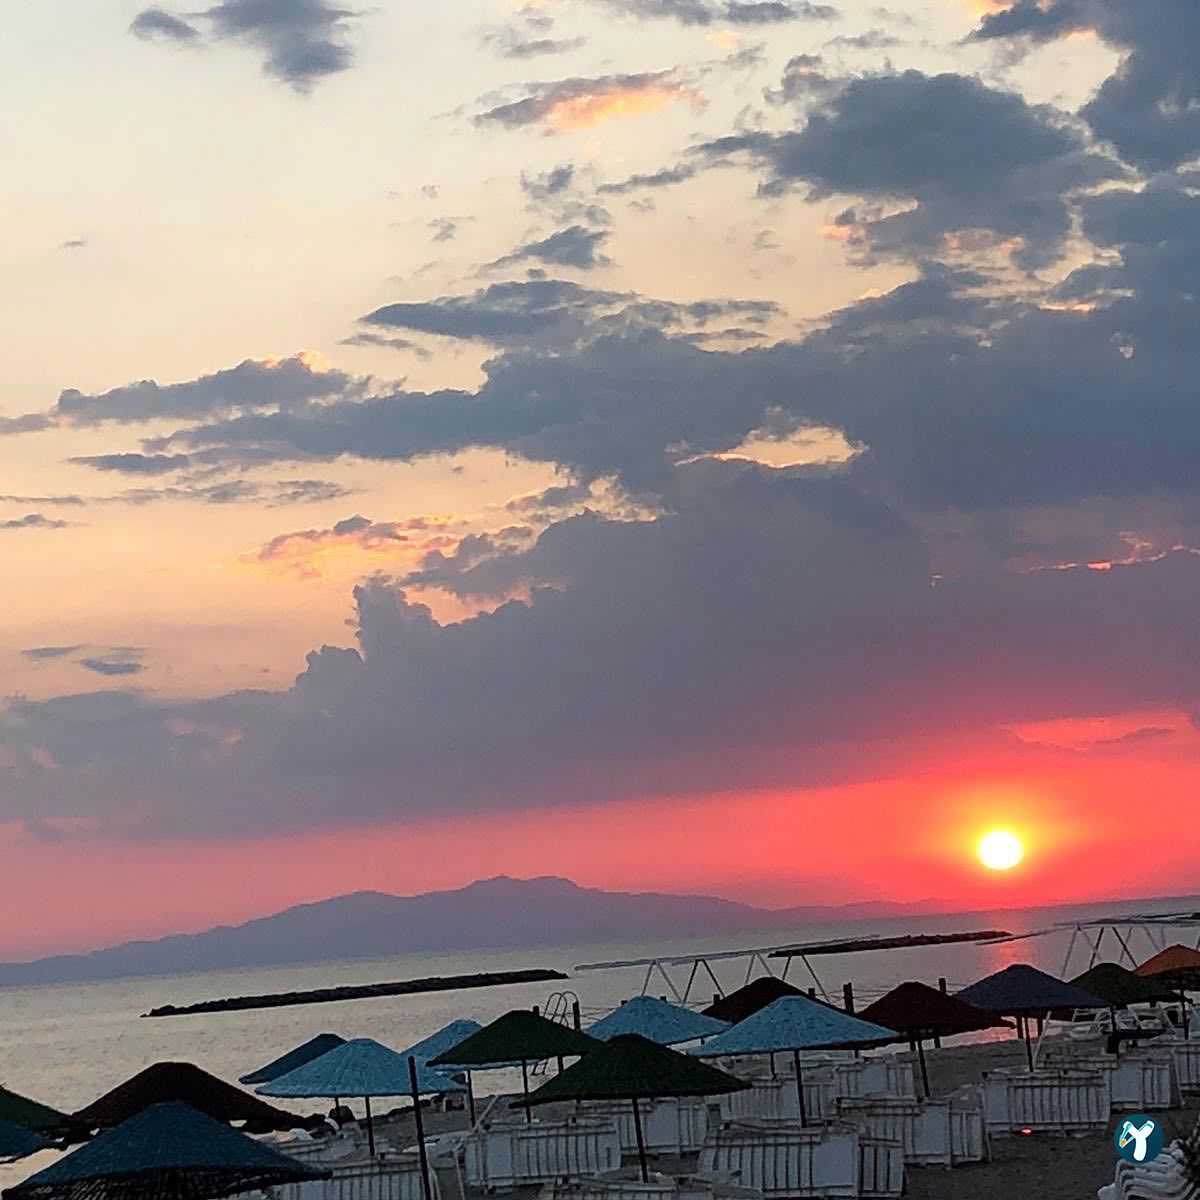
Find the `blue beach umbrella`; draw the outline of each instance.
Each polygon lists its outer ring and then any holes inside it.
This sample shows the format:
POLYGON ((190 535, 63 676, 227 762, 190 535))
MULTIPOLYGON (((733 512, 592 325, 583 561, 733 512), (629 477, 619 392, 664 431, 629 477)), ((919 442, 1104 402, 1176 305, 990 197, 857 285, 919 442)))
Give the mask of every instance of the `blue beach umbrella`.
POLYGON ((53 1143, 38 1133, 7 1121, 0 1120, 0 1160, 13 1161, 47 1148, 53 1143))
POLYGON ((482 1028, 479 1022, 469 1019, 456 1019, 401 1052, 402 1058, 413 1057, 420 1063, 426 1063, 449 1050, 482 1028))
POLYGON ((1105 1001, 1077 986, 1067 983, 1028 964, 1017 963, 986 977, 957 992, 957 998, 981 1010, 1001 1016, 1014 1016, 1018 1022, 1018 1036, 1025 1042, 1028 1067, 1032 1071, 1034 1066, 1027 1021, 1030 1016, 1042 1017, 1056 1009, 1102 1009, 1108 1006, 1105 1001))
MULTIPOLYGON (((469 1019, 456 1019, 403 1051, 401 1056, 414 1058, 418 1063, 425 1064, 448 1051, 483 1028, 479 1022, 469 1019)), ((455 1075, 465 1074, 469 1118, 473 1127, 476 1118, 475 1103, 470 1071, 465 1069, 461 1072, 453 1066, 446 1066, 441 1069, 455 1075)))
POLYGON ((370 1153, 374 1154, 373 1123, 370 1102, 372 1097, 412 1096, 418 1119, 420 1115, 419 1096, 463 1092, 465 1086, 411 1058, 401 1055, 373 1039, 360 1038, 350 1040, 288 1073, 255 1089, 259 1094, 276 1098, 334 1098, 360 1095, 365 1101, 370 1153))
POLYGON ((587 1032, 591 1036, 604 1041, 623 1034, 636 1034, 658 1044, 667 1046, 715 1036, 730 1028, 728 1023, 652 996, 640 995, 624 1002, 616 1009, 590 1026, 587 1032))
POLYGON ((179 1101, 153 1105, 4 1192, 5 1200, 209 1200, 280 1185, 329 1178, 331 1173, 293 1160, 179 1101))
POLYGON ((799 1051, 822 1049, 866 1049, 905 1040, 899 1033, 803 996, 785 996, 773 1002, 689 1053, 704 1057, 730 1056, 791 1052, 794 1061, 801 1125, 807 1122, 799 1051))
POLYGON ((255 1085, 269 1082, 344 1044, 345 1039, 334 1033, 321 1033, 254 1071, 239 1078, 239 1082, 245 1085, 255 1085))

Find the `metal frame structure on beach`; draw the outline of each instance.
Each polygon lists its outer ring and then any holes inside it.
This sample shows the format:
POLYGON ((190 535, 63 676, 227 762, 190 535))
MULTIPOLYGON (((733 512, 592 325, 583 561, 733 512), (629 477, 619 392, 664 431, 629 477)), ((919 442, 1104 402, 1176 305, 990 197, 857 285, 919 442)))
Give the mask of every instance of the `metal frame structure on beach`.
POLYGON ((1135 935, 1140 935, 1149 946, 1149 952, 1143 959, 1166 949, 1169 945, 1182 940, 1179 936, 1169 936, 1168 931, 1186 930, 1194 948, 1200 949, 1200 911, 1159 914, 1134 914, 1096 918, 1091 920, 1063 923, 1041 933, 1072 931, 1061 974, 1066 978, 1077 943, 1082 939, 1090 954, 1085 971, 1103 960, 1101 950, 1106 936, 1111 934, 1119 949, 1117 961, 1134 969, 1141 963, 1133 951, 1137 944, 1135 935))
POLYGON ((702 973, 712 983, 717 995, 725 995, 726 989, 713 969, 713 964, 744 959, 746 963, 743 984, 750 982, 756 967, 764 973, 786 980, 793 962, 797 960, 807 972, 813 987, 827 1002, 830 998, 810 959, 823 956, 963 943, 999 943, 1012 940, 1013 935, 999 929, 955 933, 860 937, 756 947, 685 955, 661 955, 642 958, 581 964, 574 968, 579 972, 628 968, 645 968, 641 992, 647 994, 655 978, 659 978, 677 1004, 686 1005, 692 1000, 693 989, 702 973), (773 968, 774 962, 783 962, 778 973, 773 968))

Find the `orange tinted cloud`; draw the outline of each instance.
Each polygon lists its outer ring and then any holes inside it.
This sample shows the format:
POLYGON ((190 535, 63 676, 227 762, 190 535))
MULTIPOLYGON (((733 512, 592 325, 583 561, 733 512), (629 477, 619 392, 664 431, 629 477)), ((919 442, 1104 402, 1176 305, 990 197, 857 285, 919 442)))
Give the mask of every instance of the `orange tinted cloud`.
POLYGON ((684 97, 685 93, 678 84, 604 91, 573 98, 555 105, 548 115, 549 122, 556 131, 564 132, 590 128, 610 119, 648 114, 662 109, 684 97))
POLYGON ((680 100, 687 100, 695 106, 701 103, 699 95, 685 87, 673 72, 662 72, 605 76, 594 78, 571 78, 531 86, 527 95, 517 100, 497 105, 481 113, 477 119, 481 123, 495 123, 514 128, 540 124, 555 132, 568 132, 592 128, 610 119, 648 114, 662 109, 680 100))
POLYGON ((362 568, 364 558, 378 560, 392 568, 415 565, 430 550, 452 548, 458 539, 445 532, 455 519, 447 516, 418 517, 399 522, 373 522, 361 516, 354 516, 325 529, 310 529, 279 535, 251 554, 243 557, 242 562, 278 570, 302 580, 319 579, 329 572, 334 560, 352 559, 355 570, 362 568))

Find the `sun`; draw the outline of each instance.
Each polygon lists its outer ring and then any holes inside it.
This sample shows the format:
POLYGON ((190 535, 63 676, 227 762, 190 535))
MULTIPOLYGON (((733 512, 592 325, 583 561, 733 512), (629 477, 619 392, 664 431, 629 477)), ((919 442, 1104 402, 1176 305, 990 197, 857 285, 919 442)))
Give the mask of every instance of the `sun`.
POLYGON ((994 830, 985 834, 978 843, 977 852, 980 862, 990 870, 1007 871, 1017 866, 1024 858, 1024 846, 1021 839, 1009 830, 994 830))

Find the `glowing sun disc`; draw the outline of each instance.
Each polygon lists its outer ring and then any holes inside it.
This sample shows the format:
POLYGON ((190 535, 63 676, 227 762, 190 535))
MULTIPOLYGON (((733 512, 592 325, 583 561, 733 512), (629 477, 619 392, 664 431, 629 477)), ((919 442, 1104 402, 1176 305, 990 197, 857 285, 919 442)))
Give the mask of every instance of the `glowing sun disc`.
POLYGON ((1006 830, 993 830, 982 837, 978 844, 977 851, 980 862, 990 870, 1005 871, 1016 867, 1024 858, 1024 847, 1020 838, 1015 834, 1006 830))

